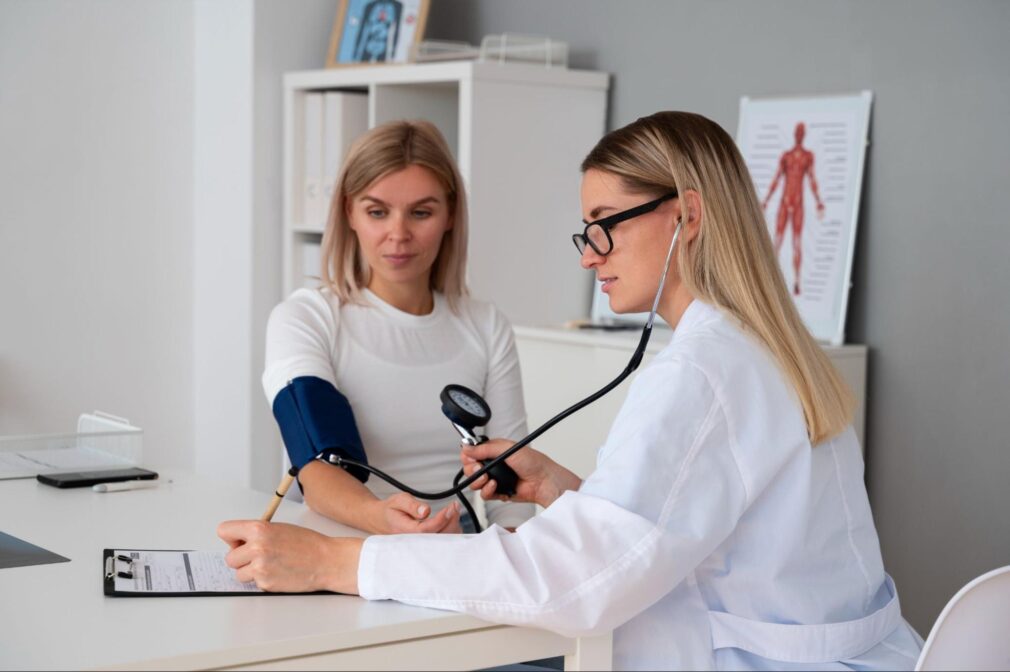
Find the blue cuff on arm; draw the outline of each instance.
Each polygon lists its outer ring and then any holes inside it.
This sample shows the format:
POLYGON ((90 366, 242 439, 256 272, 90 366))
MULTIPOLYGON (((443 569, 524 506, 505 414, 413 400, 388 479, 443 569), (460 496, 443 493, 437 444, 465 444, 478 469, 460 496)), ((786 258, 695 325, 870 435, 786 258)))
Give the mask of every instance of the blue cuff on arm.
MULTIPOLYGON (((306 376, 294 379, 278 393, 273 402, 273 413, 277 421, 292 465, 299 470, 322 452, 332 452, 342 457, 367 464, 367 458, 349 401, 332 384, 317 377, 306 376)), ((368 480, 369 471, 349 465, 346 470, 363 483, 368 480)))

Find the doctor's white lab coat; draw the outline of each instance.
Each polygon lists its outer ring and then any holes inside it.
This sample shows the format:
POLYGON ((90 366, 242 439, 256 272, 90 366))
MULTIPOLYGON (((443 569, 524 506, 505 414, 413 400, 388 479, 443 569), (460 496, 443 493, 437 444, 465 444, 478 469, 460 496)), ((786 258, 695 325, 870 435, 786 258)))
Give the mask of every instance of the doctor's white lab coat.
POLYGON ((577 492, 568 492, 513 534, 495 526, 479 535, 406 535, 370 537, 363 546, 358 577, 361 596, 464 612, 495 622, 536 626, 573 636, 613 632, 615 669, 912 669, 923 642, 902 618, 894 584, 885 573, 863 481, 862 454, 852 429, 816 447, 810 446, 798 398, 765 349, 719 310, 697 300, 687 309, 670 342, 638 376, 598 455, 598 467, 577 492))

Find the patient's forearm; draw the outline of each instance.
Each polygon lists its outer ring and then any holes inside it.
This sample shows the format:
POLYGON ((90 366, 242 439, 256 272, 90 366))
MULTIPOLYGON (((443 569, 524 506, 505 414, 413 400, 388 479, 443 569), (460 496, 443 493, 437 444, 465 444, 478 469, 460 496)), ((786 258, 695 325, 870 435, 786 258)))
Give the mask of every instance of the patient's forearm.
POLYGON ((380 532, 379 523, 376 519, 378 505, 380 501, 366 486, 344 469, 320 462, 314 461, 305 465, 299 473, 299 479, 303 487, 305 501, 311 509, 340 523, 371 533, 380 532))

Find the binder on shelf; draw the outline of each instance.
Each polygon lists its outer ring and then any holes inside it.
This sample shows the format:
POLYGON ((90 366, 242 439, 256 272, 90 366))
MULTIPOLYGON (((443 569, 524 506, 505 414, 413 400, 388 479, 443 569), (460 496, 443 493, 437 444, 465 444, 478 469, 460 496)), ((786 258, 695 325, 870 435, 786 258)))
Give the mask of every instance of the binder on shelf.
POLYGON ((323 98, 324 94, 310 92, 305 95, 304 114, 304 140, 303 155, 304 159, 303 174, 302 225, 307 228, 322 230, 323 214, 323 98))
POLYGON ((329 207, 335 189, 335 185, 343 159, 348 149, 355 139, 368 129, 368 99, 366 93, 342 92, 328 92, 324 94, 323 117, 323 168, 322 172, 323 184, 323 209, 321 221, 323 228, 328 217, 329 207))

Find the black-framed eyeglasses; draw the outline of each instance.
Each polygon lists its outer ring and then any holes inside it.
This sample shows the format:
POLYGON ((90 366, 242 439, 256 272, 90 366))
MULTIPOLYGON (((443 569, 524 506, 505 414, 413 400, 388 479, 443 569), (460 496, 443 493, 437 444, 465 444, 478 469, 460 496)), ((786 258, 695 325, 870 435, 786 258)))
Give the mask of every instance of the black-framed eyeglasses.
POLYGON ((580 255, 584 253, 587 245, 591 247, 596 253, 602 256, 608 255, 613 250, 613 242, 609 231, 620 223, 625 221, 653 211, 666 201, 678 197, 678 190, 672 190, 657 199, 601 219, 591 222, 582 221, 586 225, 583 233, 573 234, 572 239, 580 255))

